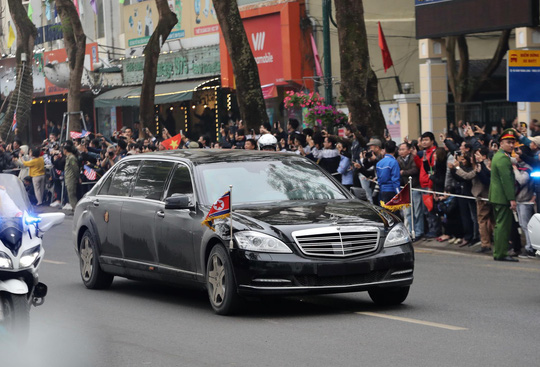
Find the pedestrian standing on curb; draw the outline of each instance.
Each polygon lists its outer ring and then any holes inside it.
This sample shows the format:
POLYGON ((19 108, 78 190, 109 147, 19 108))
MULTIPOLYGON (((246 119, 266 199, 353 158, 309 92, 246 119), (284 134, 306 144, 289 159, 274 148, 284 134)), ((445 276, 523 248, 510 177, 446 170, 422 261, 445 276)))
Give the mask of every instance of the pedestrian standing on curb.
MULTIPOLYGON (((419 176, 419 170, 414 161, 414 157, 412 155, 412 144, 405 142, 400 145, 398 150, 399 156, 397 160, 400 167, 401 181, 401 185, 405 186, 408 182, 409 177, 412 177, 412 188, 420 189, 419 176)), ((423 209, 422 192, 418 191, 413 191, 411 200, 414 208, 407 208, 402 209, 407 227, 412 234, 412 224, 411 211, 414 209, 414 228, 416 239, 422 238, 424 234, 424 216, 423 209)))
POLYGON ((37 201, 37 206, 42 206, 43 195, 45 187, 45 165, 43 157, 41 157, 41 150, 38 148, 34 148, 32 151, 32 156, 33 158, 29 161, 22 161, 22 164, 30 169, 29 174, 32 179, 33 186, 37 201))
POLYGON ((507 129, 503 131, 499 140, 500 144, 500 149, 492 159, 490 188, 489 193, 489 200, 492 204, 495 218, 494 239, 493 252, 494 260, 499 261, 511 261, 515 262, 519 261, 518 259, 508 256, 508 246, 510 233, 513 219, 512 212, 516 210, 515 184, 515 179, 512 164, 510 158, 513 151, 517 136, 514 129, 507 129))
POLYGON ((77 186, 79 182, 80 171, 77 159, 74 154, 74 149, 75 149, 72 145, 66 144, 64 146, 63 153, 66 158, 65 165, 64 176, 65 184, 68 196, 69 202, 62 208, 65 210, 69 210, 73 211, 78 201, 77 196, 77 186))
POLYGON ((398 162, 394 156, 396 149, 396 143, 391 140, 385 143, 385 154, 384 158, 377 162, 376 167, 377 178, 380 189, 380 200, 384 203, 389 202, 400 190, 400 168, 398 162))

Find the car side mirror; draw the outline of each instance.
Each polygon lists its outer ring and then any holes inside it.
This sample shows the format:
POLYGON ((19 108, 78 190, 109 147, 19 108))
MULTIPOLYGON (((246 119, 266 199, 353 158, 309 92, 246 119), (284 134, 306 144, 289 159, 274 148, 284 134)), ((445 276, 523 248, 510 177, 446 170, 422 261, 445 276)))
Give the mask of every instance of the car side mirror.
POLYGON ((165 209, 190 209, 194 206, 190 205, 190 200, 189 196, 182 194, 176 194, 172 196, 165 199, 165 209))
POLYGON ((367 196, 366 192, 363 188, 355 187, 351 187, 350 190, 353 195, 357 198, 364 201, 367 201, 367 196))
POLYGON ((38 227, 40 232, 45 232, 52 228, 53 227, 60 224, 64 221, 65 215, 64 213, 44 213, 38 215, 41 220, 38 227))

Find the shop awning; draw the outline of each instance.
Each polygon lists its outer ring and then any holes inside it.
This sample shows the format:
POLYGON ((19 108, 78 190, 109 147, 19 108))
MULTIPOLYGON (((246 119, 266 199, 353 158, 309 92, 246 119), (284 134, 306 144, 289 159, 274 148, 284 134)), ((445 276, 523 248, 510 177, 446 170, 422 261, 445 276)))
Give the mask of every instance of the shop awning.
MULTIPOLYGON (((191 100, 194 90, 204 81, 198 80, 186 81, 162 84, 157 84, 155 91, 155 104, 166 104, 184 101, 191 100)), ((141 86, 131 87, 123 87, 114 89, 104 93, 94 99, 95 107, 98 108, 117 107, 134 106, 139 106, 140 100, 141 86)))

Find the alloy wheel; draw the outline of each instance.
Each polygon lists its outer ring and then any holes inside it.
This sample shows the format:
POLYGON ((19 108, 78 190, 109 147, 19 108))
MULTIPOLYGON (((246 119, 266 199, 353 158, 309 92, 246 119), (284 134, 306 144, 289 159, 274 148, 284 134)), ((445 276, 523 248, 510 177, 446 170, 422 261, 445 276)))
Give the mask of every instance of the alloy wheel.
POLYGON ((225 287, 226 279, 226 270, 222 260, 217 254, 212 255, 211 267, 208 273, 208 281, 211 286, 211 299, 214 305, 219 307, 223 302, 225 298, 226 286, 225 287))
POLYGON ((93 258, 94 254, 92 246, 91 246, 89 238, 85 236, 83 239, 80 250, 81 272, 82 277, 85 282, 90 281, 93 271, 93 258))

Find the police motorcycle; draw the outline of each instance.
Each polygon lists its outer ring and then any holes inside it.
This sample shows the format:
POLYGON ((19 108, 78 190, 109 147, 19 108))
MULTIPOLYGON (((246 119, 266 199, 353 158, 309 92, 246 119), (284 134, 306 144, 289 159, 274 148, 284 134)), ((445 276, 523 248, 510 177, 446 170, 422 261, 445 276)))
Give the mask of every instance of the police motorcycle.
POLYGON ((38 269, 44 255, 42 240, 43 234, 54 226, 63 222, 65 214, 61 213, 46 213, 34 215, 23 183, 15 176, 11 174, 0 174, 0 340, 5 338, 17 341, 24 342, 27 338, 29 330, 29 316, 31 305, 38 306, 44 303, 44 298, 47 293, 47 286, 38 280, 38 269))

